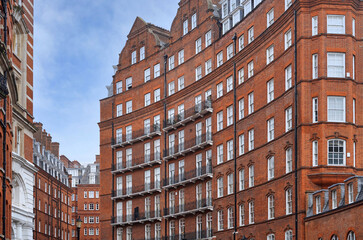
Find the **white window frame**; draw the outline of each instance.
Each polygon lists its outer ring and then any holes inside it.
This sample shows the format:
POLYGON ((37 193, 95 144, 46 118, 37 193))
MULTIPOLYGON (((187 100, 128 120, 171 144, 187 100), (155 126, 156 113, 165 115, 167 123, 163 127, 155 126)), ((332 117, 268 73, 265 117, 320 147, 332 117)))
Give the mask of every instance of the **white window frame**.
POLYGON ((240 169, 239 172, 239 191, 241 191, 245 189, 245 171, 244 169, 240 169))
POLYGON ((196 77, 196 81, 200 80, 202 77, 202 66, 201 65, 199 66, 195 69, 196 77))
POLYGON ((210 59, 206 61, 205 64, 205 75, 207 75, 212 72, 212 60, 210 59))
POLYGON ((141 61, 145 59, 145 46, 144 46, 140 48, 140 61, 141 61))
POLYGON ((217 146, 217 164, 219 164, 223 163, 223 144, 221 144, 217 146))
POLYGON ((317 79, 319 76, 319 71, 318 54, 313 54, 312 57, 312 77, 313 79, 317 79))
POLYGON ((244 154, 245 153, 244 148, 245 147, 244 142, 244 134, 240 134, 238 138, 239 138, 239 154, 240 156, 244 154))
POLYGON ((268 169, 267 173, 268 171, 268 181, 269 181, 274 178, 275 167, 275 163, 274 156, 270 156, 272 157, 268 158, 268 162, 267 163, 268 167, 267 171, 268 169))
POLYGON ((312 19, 312 36, 318 35, 318 16, 313 16, 312 19))
POLYGON ((219 131, 223 129, 223 111, 221 111, 217 113, 217 131, 219 131))
POLYGON ((175 62, 174 55, 172 56, 170 56, 168 60, 169 71, 172 71, 170 70, 174 69, 175 65, 175 62))
POLYGON ((345 64, 345 53, 337 52, 328 52, 327 55, 327 76, 333 78, 345 78, 346 67, 345 64), (338 61, 340 60, 337 58, 341 58, 341 63, 339 66, 337 62, 338 61), (339 72, 340 69, 340 74, 339 72))
POLYGON ((159 88, 155 90, 154 91, 154 102, 156 102, 160 101, 160 88, 159 88))
POLYGON ((267 122, 267 141, 269 142, 273 140, 274 138, 274 118, 270 118, 267 122))
POLYGON ((274 79, 272 79, 268 81, 267 84, 267 103, 269 103, 274 100, 274 79))
POLYGON ((318 166, 318 141, 316 140, 312 142, 312 166, 314 167, 318 166))
POLYGON ((188 19, 187 19, 183 21, 183 35, 186 35, 188 32, 188 19))
POLYGON ((288 147, 290 148, 286 149, 285 153, 286 163, 286 174, 292 172, 293 169, 292 164, 292 147, 288 147))
POLYGON ((273 60, 274 62, 274 45, 272 45, 266 49, 266 65, 270 64, 273 60))
POLYGON ((217 55, 217 68, 223 64, 223 51, 220 51, 217 55))
POLYGON ((292 47, 292 33, 291 28, 284 34, 285 46, 285 50, 287 50, 291 45, 292 47))
POLYGON ((292 118, 292 107, 288 107, 285 111, 285 132, 287 132, 291 130, 293 125, 292 118))
POLYGON ((266 17, 267 21, 267 28, 271 26, 274 22, 274 8, 273 8, 267 13, 266 17))
POLYGON ((345 22, 345 15, 327 15, 327 33, 330 34, 344 34, 346 33, 345 22), (342 25, 334 24, 331 22, 335 19, 333 18, 341 18, 340 21, 342 21, 342 25))
POLYGON ((244 47, 244 34, 242 34, 239 38, 239 42, 238 40, 239 44, 239 51, 241 51, 244 47))
POLYGON ((196 53, 196 54, 200 53, 202 50, 202 42, 201 38, 199 38, 195 41, 196 53))
POLYGON ((344 96, 328 96, 327 99, 327 121, 330 122, 346 122, 346 100, 344 96), (332 104, 333 99, 335 99, 334 101, 338 100, 339 99, 340 101, 343 100, 343 109, 339 108, 336 106, 332 106, 333 102, 332 104), (341 112, 342 115, 340 116, 336 114, 340 112, 341 112), (333 115, 334 112, 334 117, 333 115))
POLYGON ((183 49, 179 51, 178 54, 178 64, 180 65, 184 63, 184 49, 183 49))
POLYGON ((194 13, 191 18, 191 30, 192 30, 197 27, 197 13, 194 13))
POLYGON ((285 205, 286 211, 286 215, 292 214, 292 188, 290 188, 285 191, 285 197, 286 207, 285 205))
POLYGON ((206 48, 211 45, 212 41, 212 39, 211 41, 212 33, 210 29, 205 35, 205 48, 206 48))
POLYGON ((219 198, 224 196, 223 189, 224 189, 223 182, 223 177, 219 177, 217 180, 217 197, 219 198))
POLYGON ((160 76, 160 63, 159 63, 155 65, 154 66, 154 78, 156 78, 160 76))
POLYGON ((252 27, 248 29, 248 44, 250 44, 254 39, 254 26, 252 26, 252 27))
POLYGON ((253 150, 254 148, 254 129, 252 129, 248 131, 249 139, 249 151, 253 150))
POLYGON ((182 88, 183 90, 185 86, 184 83, 185 85, 184 80, 184 76, 182 76, 178 78, 178 91, 182 90, 182 88))

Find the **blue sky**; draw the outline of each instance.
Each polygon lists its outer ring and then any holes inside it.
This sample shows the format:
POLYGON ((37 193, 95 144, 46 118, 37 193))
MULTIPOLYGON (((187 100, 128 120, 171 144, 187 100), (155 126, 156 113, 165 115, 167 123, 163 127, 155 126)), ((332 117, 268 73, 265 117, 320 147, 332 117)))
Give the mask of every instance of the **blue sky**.
POLYGON ((99 120, 99 100, 107 96, 107 92, 105 86, 111 84, 113 72, 112 65, 118 64, 118 56, 126 42, 128 34, 136 17, 140 16, 146 21, 170 30, 172 21, 176 14, 179 0, 139 0, 135 1, 125 0, 35 0, 34 64, 34 113, 35 121, 44 123, 44 129, 52 135, 54 141, 60 142, 60 153, 65 155, 72 160, 77 160, 83 163, 93 162, 99 151, 99 129, 97 124, 99 120))

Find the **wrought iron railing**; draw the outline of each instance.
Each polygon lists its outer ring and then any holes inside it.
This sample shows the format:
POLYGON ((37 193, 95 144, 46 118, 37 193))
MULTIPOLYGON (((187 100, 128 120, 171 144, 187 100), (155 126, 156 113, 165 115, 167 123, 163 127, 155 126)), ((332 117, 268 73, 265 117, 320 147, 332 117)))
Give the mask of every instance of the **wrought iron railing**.
POLYGON ((186 182, 184 181, 192 180, 196 178, 204 176, 208 174, 212 174, 213 173, 211 164, 207 166, 198 167, 192 170, 186 172, 180 173, 177 175, 169 177, 165 179, 164 180, 164 187, 166 187, 181 183, 186 182))
POLYGON ((169 216, 178 214, 179 215, 187 214, 188 212, 192 213, 199 210, 211 207, 213 206, 212 203, 212 199, 210 198, 204 198, 206 199, 196 200, 196 201, 184 204, 182 204, 174 206, 169 206, 168 208, 164 208, 164 216, 169 216))
POLYGON ((164 157, 172 157, 173 155, 177 155, 182 154, 185 152, 190 151, 194 148, 192 147, 197 147, 200 145, 202 145, 212 141, 212 132, 209 131, 205 133, 197 136, 191 139, 178 144, 179 145, 169 146, 169 148, 165 149, 164 153, 164 157))
POLYGON ((174 125, 185 120, 192 119, 198 117, 198 114, 202 114, 204 113, 211 112, 212 107, 212 103, 211 100, 206 100, 206 101, 196 104, 195 106, 188 109, 164 121, 164 128, 168 129, 169 127, 173 127, 173 125, 174 125))
POLYGON ((125 171, 130 170, 134 168, 141 167, 145 165, 151 165, 158 162, 159 161, 161 161, 161 156, 160 152, 157 152, 153 154, 148 154, 143 156, 143 157, 128 159, 127 158, 125 162, 119 162, 117 163, 112 165, 112 171, 125 171))

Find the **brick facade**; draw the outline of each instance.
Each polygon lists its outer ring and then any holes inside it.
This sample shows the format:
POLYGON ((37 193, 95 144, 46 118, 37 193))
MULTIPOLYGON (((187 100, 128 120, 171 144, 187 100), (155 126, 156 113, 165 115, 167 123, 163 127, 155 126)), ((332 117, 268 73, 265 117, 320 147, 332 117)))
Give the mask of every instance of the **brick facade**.
POLYGON ((34 225, 34 239, 70 239, 73 227, 71 223, 72 207, 71 197, 73 193, 73 189, 71 187, 71 180, 64 165, 60 160, 59 155, 59 143, 52 142, 52 138, 43 128, 43 123, 35 123, 37 130, 34 136, 34 164, 36 165, 37 171, 34 177, 35 184, 34 187, 34 212, 35 216, 34 225))
POLYGON ((361 27, 363 2, 356 0, 313 1, 309 0, 285 1, 236 1, 235 10, 232 1, 180 0, 178 11, 169 31, 150 24, 138 17, 131 29, 125 46, 120 54, 110 96, 101 100, 100 138, 101 204, 101 239, 145 239, 161 237, 195 239, 241 239, 245 236, 249 239, 308 239, 306 219, 306 192, 314 192, 343 181, 349 177, 362 174, 362 131, 363 111, 358 106, 363 99, 361 59, 362 50, 359 46, 362 35, 361 27), (241 15, 232 26, 233 18, 239 10, 241 15), (230 20, 230 25, 223 25, 230 20))

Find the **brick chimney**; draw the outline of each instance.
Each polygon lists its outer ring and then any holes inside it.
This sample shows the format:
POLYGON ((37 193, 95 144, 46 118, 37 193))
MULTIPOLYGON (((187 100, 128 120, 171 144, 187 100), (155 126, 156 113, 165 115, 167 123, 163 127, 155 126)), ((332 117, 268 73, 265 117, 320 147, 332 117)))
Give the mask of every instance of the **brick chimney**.
POLYGON ((73 167, 70 160, 64 155, 62 155, 61 154, 60 159, 63 163, 66 168, 71 168, 73 167))
POLYGON ((49 133, 46 137, 46 150, 51 151, 51 148, 52 138, 50 134, 49 133))
POLYGON ((57 142, 52 142, 51 145, 51 151, 58 159, 59 157, 59 148, 60 144, 57 142))
POLYGON ((41 142, 41 138, 43 125, 42 123, 35 122, 34 124, 36 131, 34 134, 34 138, 37 142, 41 142))
POLYGON ((42 148, 44 146, 45 148, 46 144, 47 138, 47 133, 43 128, 43 130, 41 134, 41 142, 40 140, 41 143, 42 148))
POLYGON ((100 163, 100 155, 96 155, 96 159, 95 163, 100 163))

